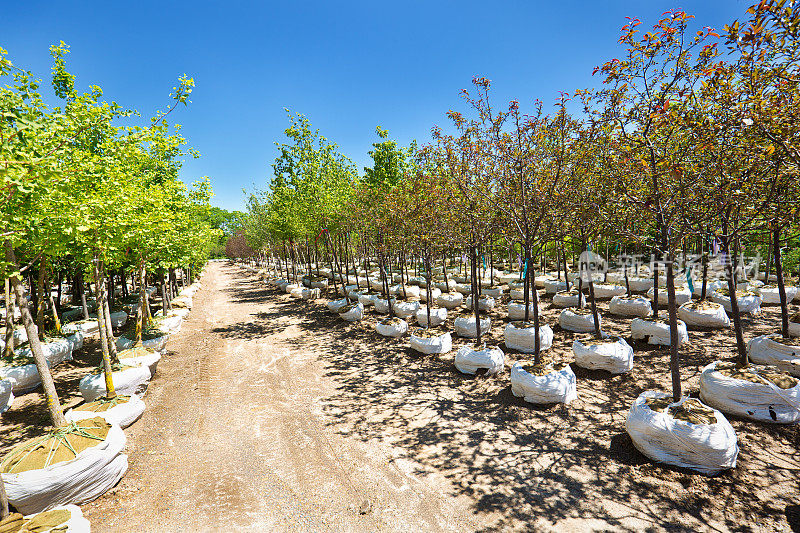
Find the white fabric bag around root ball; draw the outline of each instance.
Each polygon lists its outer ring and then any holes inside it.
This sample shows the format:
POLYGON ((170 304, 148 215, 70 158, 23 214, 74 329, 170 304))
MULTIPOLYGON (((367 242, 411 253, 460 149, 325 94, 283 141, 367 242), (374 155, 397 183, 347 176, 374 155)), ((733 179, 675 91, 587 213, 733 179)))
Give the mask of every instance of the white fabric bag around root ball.
MULTIPOLYGON (((718 368, 726 364, 716 360, 704 368, 700 377, 700 397, 705 404, 718 409, 725 413, 764 422, 787 423, 794 423, 800 420, 800 381, 796 380, 793 388, 783 389, 766 379, 761 377, 759 383, 733 377, 721 373, 718 368)), ((745 370, 755 376, 759 376, 768 369, 764 367, 751 367, 745 370)))
MULTIPOLYGON (((430 326, 435 327, 445 322, 448 315, 447 309, 443 308, 430 308, 430 326)), ((416 313, 417 322, 420 326, 424 327, 428 326, 428 316, 427 307, 423 306, 416 313)))
MULTIPOLYGON (((504 342, 507 349, 514 350, 524 353, 534 353, 535 349, 535 329, 532 323, 527 324, 517 323, 511 323, 506 326, 504 330, 504 342)), ((551 348, 553 340, 553 332, 550 326, 546 324, 540 324, 539 329, 540 350, 546 350, 551 348)))
MULTIPOLYGON (((520 288, 521 289, 511 289, 509 295, 511 300, 520 301, 524 301, 525 294, 524 289, 520 288)), ((534 291, 533 287, 528 290, 529 301, 533 301, 535 297, 534 291)))
POLYGON ((652 278, 632 277, 628 277, 628 285, 631 291, 636 292, 645 292, 652 288, 654 282, 652 278))
POLYGON ((375 294, 363 294, 358 297, 358 302, 362 304, 365 308, 368 307, 374 306, 376 301, 380 298, 375 294))
POLYGON ((99 332, 99 324, 97 320, 88 319, 84 321, 72 322, 65 324, 62 328, 62 334, 69 335, 77 332, 81 332, 86 336, 90 336, 99 332))
POLYGON ((383 336, 397 338, 405 334, 408 329, 407 321, 397 318, 391 320, 387 319, 377 321, 375 325, 375 329, 377 333, 383 336))
POLYGON ((447 353, 452 350, 452 338, 450 332, 430 338, 416 335, 412 333, 410 337, 410 347, 416 351, 425 354, 442 354, 447 353))
POLYGON ((85 337, 82 332, 77 332, 73 334, 66 337, 69 342, 71 346, 71 350, 74 354, 75 351, 81 350, 84 344, 85 337))
MULTIPOLYGON (((760 296, 753 293, 748 292, 740 296, 737 296, 737 301, 740 313, 748 313, 754 315, 760 314, 762 301, 760 296)), ((720 292, 716 291, 711 294, 710 299, 714 302, 721 304, 728 313, 732 312, 731 300, 729 296, 720 292)))
POLYGON ((334 313, 338 314, 341 309, 347 305, 348 305, 348 301, 343 298, 342 299, 334 300, 328 302, 327 305, 328 310, 334 313))
MULTIPOLYGON (((681 288, 675 287, 675 295, 676 305, 679 306, 691 301, 692 297, 692 293, 686 288, 681 288)), ((658 304, 664 306, 668 305, 668 294, 666 288, 660 288, 658 294, 658 304)), ((654 292, 653 288, 650 288, 647 292, 648 299, 653 300, 654 292)))
POLYGON ((394 312, 399 318, 405 319, 409 317, 414 316, 420 307, 419 301, 406 302, 400 301, 393 301, 393 308, 394 312))
MULTIPOLYGON (((494 298, 482 295, 478 300, 479 309, 483 311, 489 311, 495 308, 496 303, 494 298)), ((472 310, 472 295, 464 299, 464 305, 467 310, 472 310)))
POLYGON ((14 399, 13 389, 15 383, 12 379, 2 378, 0 381, 0 413, 4 413, 12 406, 14 399))
POLYGON ((76 421, 99 416, 111 424, 115 424, 124 429, 130 426, 140 418, 146 407, 145 402, 138 396, 134 395, 130 395, 128 401, 120 403, 103 411, 81 410, 71 409, 64 414, 67 421, 76 421))
MULTIPOLYGON (((46 360, 49 367, 53 367, 65 361, 73 361, 72 353, 73 345, 67 338, 57 338, 47 342, 42 342, 42 349, 46 360)), ((33 353, 29 346, 15 351, 18 356, 33 358, 33 353)))
MULTIPOLYGON (((136 367, 142 366, 143 367, 147 367, 151 374, 151 377, 154 376, 158 365, 162 357, 161 352, 151 352, 146 354, 132 357, 121 357, 120 362, 122 365, 136 367)), ((119 354, 124 356, 124 351, 119 354)))
POLYGON ((513 394, 518 397, 523 397, 526 402, 538 404, 559 403, 568 404, 577 398, 576 377, 570 366, 566 365, 557 370, 548 364, 549 372, 541 376, 528 372, 520 362, 516 362, 511 368, 510 377, 513 394))
POLYGON ((694 302, 688 302, 679 307, 677 311, 678 318, 685 322, 689 326, 724 329, 730 327, 730 320, 723 306, 720 304, 712 302, 708 302, 709 306, 705 309, 699 309, 694 307, 694 302))
POLYGON ((481 295, 494 298, 501 298, 504 292, 504 289, 500 287, 488 287, 481 290, 481 295))
POLYGON ((127 402, 120 403, 103 411, 78 410, 72 409, 65 414, 68 421, 77 420, 99 416, 103 418, 109 423, 118 425, 122 428, 127 428, 139 419, 146 409, 146 404, 139 395, 125 395, 129 397, 127 402))
MULTIPOLYGON (((595 331, 594 317, 592 313, 576 313, 574 309, 564 309, 559 316, 559 324, 562 329, 573 332, 586 333, 595 331)), ((598 310, 597 318, 599 327, 602 327, 602 317, 598 310)))
POLYGON ((576 364, 581 367, 592 370, 606 370, 614 374, 626 373, 633 368, 634 356, 633 348, 622 338, 615 339, 591 340, 584 342, 575 339, 572 347, 576 364))
POLYGON ((557 280, 545 280, 544 285, 545 293, 549 295, 553 295, 559 292, 567 289, 566 282, 557 280))
MULTIPOLYGON (((635 318, 631 323, 631 332, 633 340, 646 340, 648 344, 667 346, 671 344, 669 324, 662 322, 657 322, 652 320, 635 318)), ((677 320, 678 338, 678 346, 688 342, 688 335, 686 325, 683 321, 677 320)))
MULTIPOLYGON (((525 310, 525 303, 511 301, 508 304, 507 308, 508 320, 524 320, 525 310)), ((529 303, 528 306, 529 315, 528 319, 532 321, 535 307, 533 303, 529 303)), ((541 317, 543 313, 540 306, 539 310, 539 314, 541 317)))
MULTIPOLYGON (((432 300, 435 302, 438 297, 442 294, 442 291, 436 288, 431 288, 431 294, 432 300)), ((422 290, 420 293, 420 300, 423 302, 427 302, 428 296, 427 290, 422 290)))
MULTIPOLYGON (((757 290, 762 299, 762 303, 765 304, 775 305, 780 304, 780 295, 778 287, 761 287, 757 290)), ((791 302, 798 293, 798 288, 793 286, 785 286, 786 301, 791 302)))
MULTIPOLYGON (((454 320, 454 328, 457 335, 468 338, 477 338, 477 330, 475 316, 470 316, 468 317, 459 317, 454 320)), ((491 321, 489 317, 481 318, 480 323, 481 332, 484 334, 488 332, 491 326, 491 321)))
POLYGON ((79 505, 93 501, 117 484, 128 469, 127 455, 122 454, 126 441, 124 433, 118 425, 112 425, 105 439, 94 446, 81 451, 74 459, 50 465, 44 468, 17 473, 1 474, 9 501, 21 514, 31 514, 68 504, 79 505))
POLYGON ((21 394, 32 390, 36 388, 42 383, 37 368, 35 364, 24 365, 5 367, 0 367, 0 378, 12 381, 12 392, 21 394))
POLYGON ((756 363, 774 366, 782 371, 787 372, 796 377, 800 377, 800 346, 781 343, 782 337, 777 334, 754 337, 748 342, 747 351, 750 360, 756 363))
MULTIPOLYGON (((716 422, 712 424, 696 424, 674 418, 671 414, 653 410, 646 403, 648 398, 659 399, 671 397, 666 393, 652 390, 643 392, 633 403, 626 419, 626 429, 637 449, 652 460, 680 467, 689 468, 705 474, 716 474, 726 469, 735 467, 738 454, 737 438, 733 428, 721 412, 712 408, 716 422)), ((688 398, 684 397, 676 405, 682 405, 688 398)))
POLYGON ((359 303, 354 303, 356 304, 351 304, 350 308, 344 308, 344 310, 340 310, 339 316, 344 320, 350 322, 355 322, 360 321, 363 317, 364 310, 364 306, 359 303))
MULTIPOLYGON (((147 366, 135 366, 111 373, 116 394, 133 395, 143 396, 147 388, 152 377, 150 370, 147 366)), ((89 402, 106 395, 107 391, 105 383, 105 374, 102 372, 98 374, 90 374, 81 379, 79 383, 79 390, 85 402, 89 402)))
POLYGON ((480 369, 485 369, 488 375, 496 374, 502 371, 504 366, 504 352, 497 347, 486 347, 485 344, 483 348, 477 349, 471 346, 464 346, 457 351, 455 358, 455 365, 458 370, 463 373, 473 375, 480 369))
POLYGON ((650 300, 641 296, 636 297, 614 296, 609 303, 609 312, 614 315, 619 316, 644 318, 650 315, 652 311, 652 306, 650 300))
POLYGON ((625 295, 627 291, 625 287, 617 284, 605 283, 595 283, 593 287, 596 300, 597 299, 604 300, 619 296, 625 295))
MULTIPOLYGON (((142 346, 148 350, 162 352, 165 348, 169 337, 169 333, 161 336, 146 340, 143 339, 142 346)), ((125 337, 119 337, 116 343, 118 350, 125 350, 134 347, 135 341, 132 340, 125 337)))
POLYGON ((459 293, 443 293, 436 299, 436 303, 440 306, 450 310, 454 309, 462 305, 463 301, 463 295, 459 293))
POLYGON ((552 304, 556 307, 561 308, 578 307, 580 302, 580 307, 585 307, 587 303, 587 300, 585 296, 581 295, 576 291, 571 290, 569 291, 561 291, 552 296, 552 304))

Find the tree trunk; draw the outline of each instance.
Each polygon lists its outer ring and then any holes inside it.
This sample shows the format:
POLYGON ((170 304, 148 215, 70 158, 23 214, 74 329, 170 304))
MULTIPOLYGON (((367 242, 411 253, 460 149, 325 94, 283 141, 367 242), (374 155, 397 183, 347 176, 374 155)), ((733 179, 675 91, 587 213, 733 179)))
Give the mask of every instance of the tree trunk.
POLYGON ((682 396, 679 363, 678 327, 676 298, 675 293, 673 263, 671 255, 668 255, 666 263, 667 290, 668 298, 668 309, 670 333, 670 366, 672 379, 673 399, 676 403, 682 396))
POLYGON ((56 312, 60 314, 61 312, 62 289, 63 289, 62 283, 63 277, 62 273, 59 269, 57 276, 57 295, 55 305, 56 312))
POLYGON ((734 325, 735 334, 737 343, 737 367, 745 369, 748 365, 748 359, 746 347, 743 336, 743 330, 736 292, 736 275, 735 260, 731 253, 730 246, 730 238, 726 235, 722 237, 723 249, 727 255, 728 261, 726 265, 726 271, 734 325))
POLYGON ((472 299, 474 315, 476 322, 476 339, 475 346, 480 347, 482 335, 480 321, 480 312, 478 298, 479 296, 477 287, 478 283, 477 274, 478 270, 477 263, 477 251, 476 246, 470 246, 471 256, 471 271, 472 299))
POLYGON ((429 252, 424 255, 425 266, 426 288, 426 298, 427 328, 431 327, 431 306, 433 305, 432 296, 432 276, 431 267, 430 254, 429 252))
POLYGON ((781 311, 781 333, 785 340, 789 338, 789 320, 787 300, 783 272, 781 251, 780 248, 780 228, 776 225, 773 231, 773 239, 772 237, 774 251, 773 253, 780 299, 781 311))
POLYGON ((162 297, 162 314, 164 318, 166 318, 169 304, 169 300, 166 289, 166 285, 164 277, 164 272, 160 271, 159 277, 160 281, 160 290, 162 297))
MULTIPOLYGON (((53 426, 57 428, 67 424, 55 387, 52 375, 48 366, 38 334, 30 312, 22 283, 18 275, 12 275, 10 281, 16 296, 18 306, 21 312, 23 324, 27 333, 32 354, 42 382, 42 387, 45 395, 47 408, 50 415, 53 426)), ((14 269, 19 269, 11 241, 7 239, 4 243, 6 262, 12 265, 14 269)))
POLYGON ((145 328, 145 313, 144 308, 146 304, 146 294, 145 271, 144 261, 140 259, 139 272, 139 278, 138 282, 139 290, 139 304, 137 307, 135 329, 135 346, 142 346, 142 339, 143 331, 145 328))
MULTIPOLYGON (((107 294, 102 303, 105 317, 104 322, 106 330, 106 340, 111 361, 115 363, 118 362, 118 358, 116 344, 116 340, 113 333, 113 327, 111 319, 111 309, 107 294)), ((101 275, 105 270, 103 265, 101 262, 100 269, 101 275)))
POLYGON ((5 305, 6 309, 5 330, 5 344, 3 357, 8 358, 12 358, 15 347, 13 332, 14 330, 14 307, 11 292, 10 279, 5 277, 5 305))
POLYGON ((629 279, 627 265, 627 261, 624 265, 624 276, 626 291, 626 297, 631 298, 631 292, 629 284, 629 279))
POLYGON ((443 276, 445 288, 444 293, 448 293, 450 292, 448 280, 447 275, 447 268, 446 253, 442 251, 443 263, 443 276))
POLYGON ((52 291, 49 291, 49 301, 54 322, 54 329, 57 334, 61 334, 61 322, 58 313, 58 308, 56 307, 54 299, 52 295, 52 291))
POLYGON ((768 233, 767 256, 765 276, 764 283, 769 285, 770 280, 770 276, 772 256, 771 253, 774 248, 773 237, 773 233, 768 233))
POLYGON ((37 284, 37 295, 36 318, 36 324, 40 335, 44 335, 45 330, 44 325, 44 312, 47 299, 45 297, 45 280, 47 273, 47 257, 43 255, 40 261, 37 284))
POLYGON ((651 305, 654 320, 658 319, 659 304, 658 303, 658 290, 659 276, 658 261, 657 256, 654 256, 655 260, 653 262, 653 280, 654 292, 653 299, 651 305))
POLYGON ((116 395, 113 383, 113 374, 108 346, 108 342, 106 326, 105 295, 105 285, 101 275, 100 261, 95 254, 94 267, 95 284, 98 289, 97 295, 98 305, 97 315, 98 319, 100 340, 105 383, 107 391, 106 398, 113 399, 116 395))

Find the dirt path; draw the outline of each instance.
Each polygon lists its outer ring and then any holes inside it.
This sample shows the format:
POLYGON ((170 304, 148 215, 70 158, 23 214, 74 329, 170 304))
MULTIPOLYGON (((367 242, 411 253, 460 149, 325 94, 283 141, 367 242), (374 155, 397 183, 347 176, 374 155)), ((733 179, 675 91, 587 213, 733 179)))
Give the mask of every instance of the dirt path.
MULTIPOLYGON (((578 379, 578 399, 569 405, 534 406, 511 395, 507 371, 492 377, 464 376, 453 368, 455 350, 470 341, 454 338, 454 351, 441 356, 422 356, 409 350, 407 338, 389 340, 374 333, 375 315, 371 310, 362 322, 349 325, 325 310, 324 301, 303 302, 266 287, 249 272, 227 263, 211 263, 184 328, 174 338, 145 399, 149 409, 128 432, 131 470, 115 490, 84 508, 96 531, 735 531, 767 532, 800 530, 800 427, 757 423, 731 417, 741 447, 737 467, 714 478, 650 462, 635 449, 623 426, 631 402, 645 389, 670 390, 667 350, 635 342, 635 368, 629 374, 617 375, 573 367, 578 379)), ((733 336, 727 331, 691 331, 691 342, 680 350, 684 393, 697 395, 700 370, 711 361, 734 354, 733 336)), ((778 321, 775 307, 745 321, 747 338, 770 331, 778 321)), ((572 334, 555 327, 556 339, 547 354, 557 360, 572 361, 572 334)), ((492 312, 492 327, 486 342, 502 345, 505 303, 492 312)), ((612 317, 602 302, 604 330, 627 337, 630 321, 612 317)), ((545 302, 543 320, 554 326, 559 310, 545 302)), ((506 367, 524 355, 507 352, 506 367)))
POLYGON ((268 296, 263 284, 236 266, 211 262, 202 281, 204 287, 195 297, 193 310, 180 332, 171 339, 169 349, 145 398, 148 408, 140 421, 127 430, 130 470, 117 488, 83 509, 96 531, 438 531, 465 531, 478 529, 468 497, 453 497, 450 483, 440 476, 415 474, 415 463, 402 459, 392 446, 350 437, 334 427, 332 416, 324 410, 322 399, 334 395, 340 385, 311 347, 315 336, 302 328, 303 316, 285 312, 283 301, 268 296))

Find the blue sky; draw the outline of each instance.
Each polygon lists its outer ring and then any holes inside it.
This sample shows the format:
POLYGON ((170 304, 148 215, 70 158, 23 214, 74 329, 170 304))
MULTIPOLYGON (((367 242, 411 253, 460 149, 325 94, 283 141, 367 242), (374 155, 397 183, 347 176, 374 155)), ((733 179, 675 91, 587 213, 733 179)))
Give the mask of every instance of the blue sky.
POLYGON ((591 75, 593 67, 620 54, 617 39, 625 16, 637 16, 651 26, 666 9, 683 9, 696 16, 695 23, 719 28, 743 14, 754 0, 614 1, 453 1, 359 2, 335 1, 277 2, 214 1, 60 2, 0 0, 0 43, 14 63, 47 78, 50 71, 49 46, 62 40, 71 46, 69 69, 78 76, 79 88, 100 84, 108 98, 148 116, 169 103, 168 94, 181 74, 192 76, 197 84, 189 108, 178 108, 170 119, 183 125, 183 133, 203 157, 185 162, 181 178, 188 182, 202 175, 210 175, 216 196, 211 203, 227 209, 243 209, 243 189, 265 188, 287 120, 283 108, 302 113, 361 168, 369 162, 368 154, 377 124, 389 130, 391 137, 406 145, 413 138, 425 143, 434 124, 446 125, 446 110, 462 108, 458 94, 476 74, 491 79, 496 103, 517 99, 524 105, 537 98, 550 105, 560 92, 599 84, 591 75))

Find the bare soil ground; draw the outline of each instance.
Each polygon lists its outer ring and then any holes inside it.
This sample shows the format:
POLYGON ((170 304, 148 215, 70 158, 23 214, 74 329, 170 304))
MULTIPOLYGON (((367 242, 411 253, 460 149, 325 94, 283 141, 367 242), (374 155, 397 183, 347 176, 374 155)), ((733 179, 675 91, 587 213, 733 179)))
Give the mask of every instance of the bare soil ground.
MULTIPOLYGON (((739 439, 740 453, 737 468, 714 478, 649 462, 633 446, 623 427, 629 405, 643 389, 669 390, 668 350, 635 343, 635 370, 624 376, 572 367, 578 377, 578 399, 569 406, 533 406, 511 395, 507 371, 491 378, 463 376, 452 366, 456 349, 470 340, 454 338, 454 352, 441 356, 423 356, 409 350, 407 338, 385 339, 373 331, 377 316, 371 310, 363 322, 349 325, 325 310, 325 300, 303 302, 266 288, 251 272, 227 263, 210 263, 182 332, 175 335, 145 398, 148 408, 140 421, 127 430, 130 470, 115 489, 83 508, 95 531, 748 531, 800 531, 800 427, 761 424, 730 417, 739 439)), ((729 332, 690 331, 690 345, 682 348, 682 376, 686 392, 696 395, 700 369, 712 360, 732 357, 735 343, 729 332)), ((3 417, 0 432, 3 448, 41 432, 48 420, 38 391, 21 397, 3 417)), ((57 385, 68 405, 78 404, 77 382, 97 360, 96 351, 85 349, 78 361, 57 367, 57 385)), ((545 301, 545 319, 555 330, 553 358, 571 362, 573 334, 558 329, 557 310, 545 301)), ((778 310, 767 307, 763 316, 745 319, 746 338, 774 330, 778 310)), ((492 313, 491 341, 502 346, 505 300, 492 313)), ((604 329, 628 338, 629 322, 604 313, 604 329)), ((507 352, 506 367, 526 355, 507 352)))

